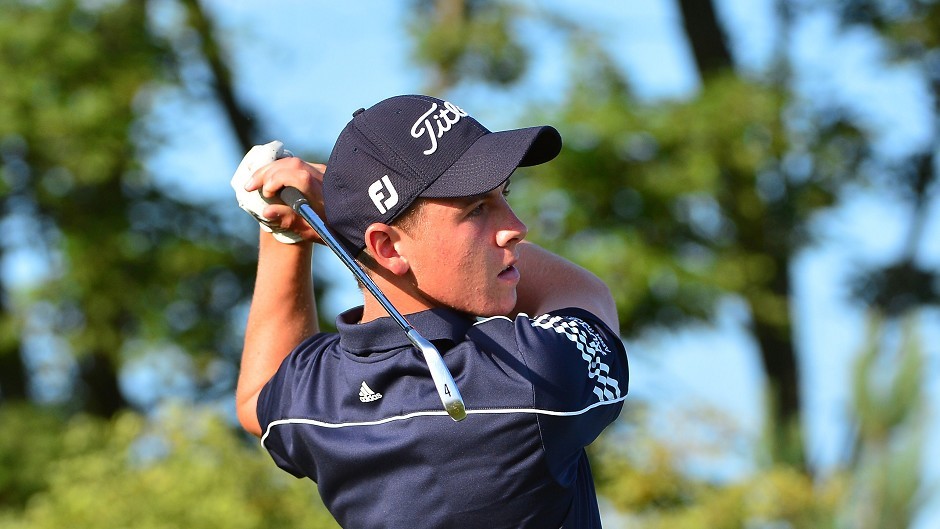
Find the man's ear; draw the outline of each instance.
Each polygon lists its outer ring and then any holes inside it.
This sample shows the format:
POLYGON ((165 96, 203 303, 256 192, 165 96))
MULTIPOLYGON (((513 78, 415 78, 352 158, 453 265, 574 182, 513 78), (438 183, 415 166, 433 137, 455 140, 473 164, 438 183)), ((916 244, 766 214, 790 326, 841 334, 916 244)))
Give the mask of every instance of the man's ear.
POLYGON ((366 230, 364 234, 364 240, 367 250, 379 266, 398 276, 406 274, 410 268, 407 258, 398 253, 398 243, 400 239, 400 234, 396 228, 382 223, 373 223, 366 230))

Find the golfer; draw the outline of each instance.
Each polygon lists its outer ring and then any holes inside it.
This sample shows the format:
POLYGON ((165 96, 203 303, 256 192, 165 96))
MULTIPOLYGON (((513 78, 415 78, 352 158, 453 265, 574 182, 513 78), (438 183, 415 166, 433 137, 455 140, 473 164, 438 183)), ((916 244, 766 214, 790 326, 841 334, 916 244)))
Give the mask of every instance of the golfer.
POLYGON ((514 169, 554 159, 562 147, 558 131, 546 126, 491 133, 458 105, 428 96, 394 96, 356 114, 338 137, 326 166, 285 157, 256 171, 243 187, 273 200, 285 186, 297 187, 406 320, 439 350, 466 404, 467 418, 456 423, 444 411, 423 357, 375 299, 365 295, 363 305, 338 315, 335 333, 319 333, 311 272, 312 247, 321 240, 289 206, 274 203, 255 213, 269 219, 276 232, 261 231, 256 284, 248 319, 236 402, 241 425, 258 436, 280 469, 316 481, 323 502, 343 528, 600 528, 599 509, 585 448, 620 414, 628 383, 627 356, 619 336, 618 317, 609 288, 592 273, 525 240, 527 229, 506 201, 514 169))

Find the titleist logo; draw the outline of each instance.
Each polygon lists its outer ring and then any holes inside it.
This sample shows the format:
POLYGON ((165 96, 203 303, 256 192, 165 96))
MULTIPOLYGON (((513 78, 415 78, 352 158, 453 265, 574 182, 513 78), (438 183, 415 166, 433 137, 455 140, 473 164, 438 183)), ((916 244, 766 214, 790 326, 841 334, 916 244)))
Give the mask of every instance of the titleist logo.
POLYGON ((437 114, 434 114, 439 108, 437 103, 432 103, 431 108, 420 117, 414 124, 411 129, 411 135, 417 139, 427 133, 431 143, 430 148, 423 151, 423 154, 430 155, 437 151, 438 139, 442 137, 444 133, 450 130, 453 125, 460 121, 460 118, 469 115, 464 110, 449 102, 444 102, 443 106, 437 114), (436 134, 433 129, 432 118, 436 124, 436 134))

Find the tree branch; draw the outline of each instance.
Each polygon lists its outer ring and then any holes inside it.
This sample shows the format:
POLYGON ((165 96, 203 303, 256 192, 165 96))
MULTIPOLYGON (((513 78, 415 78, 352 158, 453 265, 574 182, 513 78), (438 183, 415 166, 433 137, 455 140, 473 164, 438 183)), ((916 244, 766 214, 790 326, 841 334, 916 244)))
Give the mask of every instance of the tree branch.
POLYGON ((243 151, 249 150, 254 144, 258 143, 258 131, 252 115, 238 100, 235 93, 231 70, 228 65, 216 37, 216 31, 213 23, 198 0, 182 0, 188 16, 191 27, 196 31, 199 36, 201 45, 201 52, 206 61, 213 78, 212 87, 222 107, 239 144, 243 151))

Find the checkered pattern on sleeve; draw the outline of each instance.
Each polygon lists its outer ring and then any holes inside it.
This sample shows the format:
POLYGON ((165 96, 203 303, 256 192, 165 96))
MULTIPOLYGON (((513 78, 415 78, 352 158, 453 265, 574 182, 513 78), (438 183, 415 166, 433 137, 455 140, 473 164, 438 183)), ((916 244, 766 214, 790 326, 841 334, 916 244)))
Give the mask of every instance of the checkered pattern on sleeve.
POLYGON ((586 373, 588 378, 594 380, 595 385, 593 392, 598 398, 599 403, 621 398, 621 392, 618 381, 614 378, 609 376, 610 372, 609 365, 604 361, 604 357, 610 353, 610 349, 601 336, 588 323, 581 319, 569 316, 558 316, 546 314, 531 321, 532 327, 551 330, 568 338, 573 344, 586 364, 586 373))

